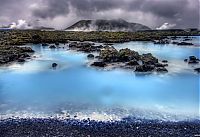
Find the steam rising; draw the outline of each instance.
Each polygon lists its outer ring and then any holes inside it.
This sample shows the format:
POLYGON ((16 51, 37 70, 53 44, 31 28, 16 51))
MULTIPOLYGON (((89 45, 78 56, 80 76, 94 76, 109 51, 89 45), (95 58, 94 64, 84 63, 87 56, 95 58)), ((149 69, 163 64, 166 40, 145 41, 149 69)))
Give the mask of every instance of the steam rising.
POLYGON ((177 25, 175 24, 164 23, 164 24, 157 28, 155 29, 160 30, 162 30, 171 29, 175 27, 177 25))
POLYGON ((32 26, 27 23, 26 20, 23 20, 21 19, 16 22, 13 22, 10 26, 11 29, 32 29, 32 26))

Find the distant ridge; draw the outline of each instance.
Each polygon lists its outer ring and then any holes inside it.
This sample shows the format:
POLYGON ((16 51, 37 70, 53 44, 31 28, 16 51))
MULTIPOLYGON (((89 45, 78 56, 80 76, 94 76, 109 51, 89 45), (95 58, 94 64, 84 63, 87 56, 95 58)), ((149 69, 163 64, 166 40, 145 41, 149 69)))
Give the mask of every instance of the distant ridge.
POLYGON ((81 20, 69 27, 64 30, 75 31, 124 31, 133 32, 138 31, 151 30, 150 28, 144 25, 137 23, 130 23, 126 21, 121 19, 116 19, 118 20, 81 20))

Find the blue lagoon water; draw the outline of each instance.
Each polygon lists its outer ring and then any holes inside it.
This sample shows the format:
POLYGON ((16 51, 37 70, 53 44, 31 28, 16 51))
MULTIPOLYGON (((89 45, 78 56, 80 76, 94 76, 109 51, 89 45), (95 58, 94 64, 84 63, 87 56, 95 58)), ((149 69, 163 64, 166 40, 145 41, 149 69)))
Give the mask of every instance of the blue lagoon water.
MULTIPOLYGON (((16 63, 6 66, 0 67, 0 118, 3 119, 11 117, 52 117, 67 118, 77 116, 74 118, 83 119, 88 118, 96 120, 119 120, 128 116, 149 119, 174 120, 194 119, 199 118, 199 75, 193 69, 200 65, 189 65, 182 60, 192 55, 199 57, 199 45, 191 47, 187 47, 172 45, 155 45, 150 42, 130 42, 126 43, 113 45, 118 49, 127 47, 142 53, 151 53, 161 60, 166 59, 170 62, 167 68, 169 72, 165 74, 159 74, 155 73, 149 74, 139 74, 130 70, 118 69, 109 70, 93 68, 89 66, 90 60, 87 59, 87 54, 63 49, 52 50, 40 45, 26 45, 31 47, 36 51, 33 55, 36 57, 22 64, 16 63), (59 64, 58 68, 54 71, 50 66, 55 62, 59 64)), ((196 37, 197 42, 200 37, 196 37)))

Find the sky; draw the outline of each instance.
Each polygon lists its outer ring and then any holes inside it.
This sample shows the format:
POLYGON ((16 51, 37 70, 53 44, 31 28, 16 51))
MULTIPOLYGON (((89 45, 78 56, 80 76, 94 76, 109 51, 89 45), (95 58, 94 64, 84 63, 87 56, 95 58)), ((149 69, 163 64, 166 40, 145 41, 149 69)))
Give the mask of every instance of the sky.
POLYGON ((199 7, 200 0, 0 0, 0 26, 12 24, 9 26, 12 28, 21 28, 19 29, 31 28, 34 26, 38 26, 53 27, 57 29, 62 29, 66 28, 76 22, 83 19, 123 19, 130 22, 140 23, 148 26, 153 29, 159 29, 182 28, 199 28, 199 11, 200 5, 199 7))

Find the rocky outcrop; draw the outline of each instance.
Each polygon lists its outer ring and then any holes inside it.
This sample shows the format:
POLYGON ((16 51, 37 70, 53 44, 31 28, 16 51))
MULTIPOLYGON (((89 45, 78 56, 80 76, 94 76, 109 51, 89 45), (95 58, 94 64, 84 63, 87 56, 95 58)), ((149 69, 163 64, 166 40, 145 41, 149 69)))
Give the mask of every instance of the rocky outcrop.
POLYGON ((6 64, 14 61, 17 61, 23 63, 21 62, 26 62, 24 61, 28 58, 30 58, 30 54, 34 52, 30 47, 24 47, 8 46, 0 46, 0 65, 6 64))
POLYGON ((169 65, 167 64, 165 64, 159 63, 158 59, 155 57, 150 53, 139 55, 139 53, 133 50, 127 49, 129 48, 118 50, 120 51, 116 50, 113 46, 105 46, 105 47, 101 49, 98 59, 99 59, 100 63, 98 61, 97 65, 92 64, 92 66, 99 66, 104 67, 108 65, 111 66, 115 65, 118 66, 117 64, 120 64, 120 67, 132 69, 137 72, 150 72, 154 71, 161 72, 167 72, 167 70, 165 67, 169 65), (100 64, 104 63, 103 64, 103 65, 100 64))

